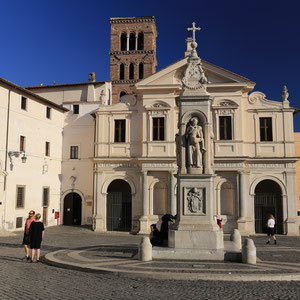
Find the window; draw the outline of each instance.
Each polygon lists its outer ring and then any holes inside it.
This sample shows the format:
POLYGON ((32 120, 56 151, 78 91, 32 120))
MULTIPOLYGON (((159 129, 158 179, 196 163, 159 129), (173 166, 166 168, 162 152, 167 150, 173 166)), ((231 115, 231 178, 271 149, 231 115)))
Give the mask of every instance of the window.
POLYGON ((115 120, 115 133, 114 142, 125 142, 125 120, 115 120))
POLYGON ((79 114, 79 105, 73 105, 73 114, 79 114))
POLYGON ((219 119, 219 124, 220 140, 232 140, 232 135, 231 120, 231 116, 220 116, 219 119))
POLYGON ((27 98, 23 96, 21 98, 21 109, 26 110, 27 110, 27 98))
POLYGON ((50 142, 45 142, 45 156, 50 156, 50 142))
POLYGON ((140 63, 139 66, 139 79, 143 79, 144 77, 144 68, 143 63, 140 63))
POLYGON ((132 62, 129 66, 129 79, 132 80, 134 79, 134 65, 132 62))
POLYGON ((44 187, 43 190, 43 201, 42 206, 44 207, 48 207, 49 205, 49 187, 44 187))
POLYGON ((262 117, 264 118, 260 118, 260 141, 271 141, 273 140, 272 135, 272 118, 270 117, 262 117))
POLYGON ((20 151, 25 151, 25 136, 20 136, 20 151))
POLYGON ((46 107, 46 118, 51 119, 51 108, 50 107, 46 107))
POLYGON ((16 207, 19 208, 23 208, 24 206, 24 202, 25 190, 25 186, 17 186, 17 192, 16 207))
POLYGON ((164 139, 164 118, 162 117, 160 118, 153 118, 153 141, 163 141, 164 139))
POLYGON ((127 49, 127 37, 126 33, 122 33, 121 36, 121 42, 120 40, 121 44, 121 51, 126 51, 127 49))
POLYGON ((70 159, 78 159, 78 148, 80 147, 76 146, 71 146, 70 149, 70 159))
POLYGON ((120 66, 120 80, 124 80, 125 74, 125 68, 123 62, 120 66))
POLYGON ((135 33, 130 33, 129 40, 129 50, 135 50, 135 33))
POLYGON ((16 228, 22 228, 23 226, 23 218, 21 217, 17 217, 16 220, 16 228))
POLYGON ((124 91, 121 91, 120 94, 120 99, 123 95, 124 96, 128 94, 124 91))
POLYGON ((143 33, 139 33, 138 36, 138 50, 144 50, 144 35, 143 33))

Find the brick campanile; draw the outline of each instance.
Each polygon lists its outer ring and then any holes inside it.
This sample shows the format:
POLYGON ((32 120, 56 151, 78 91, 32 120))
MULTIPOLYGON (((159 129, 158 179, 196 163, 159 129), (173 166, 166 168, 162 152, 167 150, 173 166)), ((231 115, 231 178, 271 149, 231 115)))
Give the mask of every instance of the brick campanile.
POLYGON ((132 88, 136 82, 149 76, 156 72, 157 59, 156 58, 156 44, 157 30, 154 16, 148 17, 113 18, 112 18, 109 19, 111 26, 111 48, 109 53, 110 55, 110 79, 112 83, 112 103, 116 103, 120 101, 120 96, 127 94, 132 94, 132 88))

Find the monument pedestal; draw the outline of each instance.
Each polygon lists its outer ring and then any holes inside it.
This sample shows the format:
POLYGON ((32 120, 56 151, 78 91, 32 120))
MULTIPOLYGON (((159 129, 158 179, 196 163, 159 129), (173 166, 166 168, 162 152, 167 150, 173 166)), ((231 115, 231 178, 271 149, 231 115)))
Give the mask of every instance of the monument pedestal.
POLYGON ((168 245, 169 248, 184 249, 207 250, 219 250, 224 248, 223 235, 223 231, 222 229, 215 231, 205 231, 195 230, 197 231, 189 230, 169 230, 168 245))
POLYGON ((173 226, 169 231, 168 238, 168 249, 155 249, 154 258, 158 258, 162 259, 167 258, 171 259, 198 260, 224 260, 224 249, 223 230, 219 228, 213 217, 214 208, 213 191, 214 175, 204 174, 177 174, 178 181, 179 203, 180 206, 178 218, 173 226))

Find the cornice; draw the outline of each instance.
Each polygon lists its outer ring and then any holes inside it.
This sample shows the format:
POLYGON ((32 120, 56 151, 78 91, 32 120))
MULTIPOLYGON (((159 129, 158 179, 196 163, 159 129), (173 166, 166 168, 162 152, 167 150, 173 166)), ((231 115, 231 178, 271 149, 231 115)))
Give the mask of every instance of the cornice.
POLYGON ((109 20, 110 24, 114 24, 131 23, 136 23, 149 22, 153 22, 155 25, 155 17, 153 16, 148 16, 144 17, 140 17, 122 18, 110 18, 109 20))
POLYGON ((145 54, 154 54, 154 50, 131 50, 129 51, 109 51, 109 55, 128 55, 145 54))
POLYGON ((134 84, 138 82, 140 80, 114 80, 113 79, 112 84, 134 84))

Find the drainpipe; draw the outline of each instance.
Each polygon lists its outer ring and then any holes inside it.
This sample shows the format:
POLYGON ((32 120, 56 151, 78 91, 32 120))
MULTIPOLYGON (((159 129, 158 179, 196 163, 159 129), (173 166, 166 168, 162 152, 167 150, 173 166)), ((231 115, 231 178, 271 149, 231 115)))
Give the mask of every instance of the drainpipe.
MULTIPOLYGON (((4 163, 5 168, 5 172, 7 172, 7 168, 8 152, 8 148, 9 130, 9 126, 10 110, 10 106, 11 90, 9 90, 8 97, 7 117, 6 137, 5 157, 5 165, 4 163)), ((6 180, 7 176, 5 176, 4 179, 4 192, 6 189, 6 180)))
MULTIPOLYGON (((4 192, 6 191, 7 177, 7 170, 8 152, 8 147, 9 131, 10 109, 11 91, 12 90, 9 90, 8 95, 8 99, 7 114, 7 118, 6 135, 6 139, 5 154, 5 158, 4 169, 5 173, 3 190, 4 192)), ((3 224, 5 224, 6 218, 6 193, 4 193, 4 201, 3 220, 3 224)))

